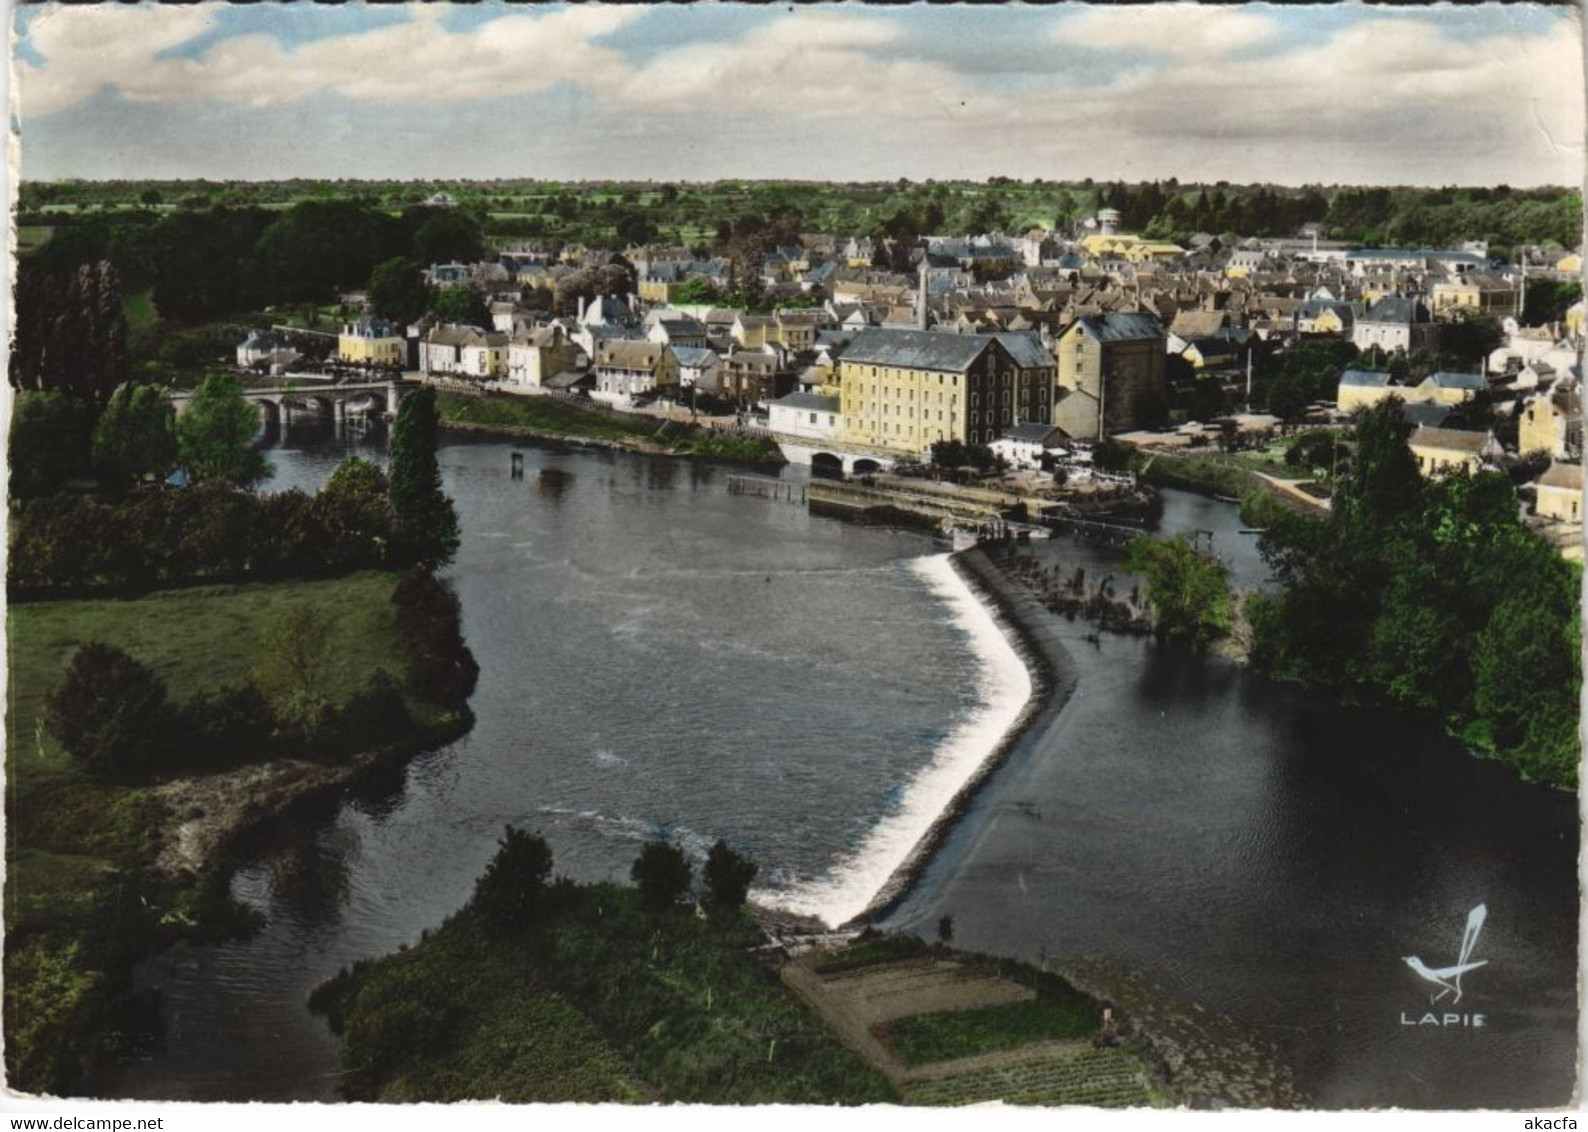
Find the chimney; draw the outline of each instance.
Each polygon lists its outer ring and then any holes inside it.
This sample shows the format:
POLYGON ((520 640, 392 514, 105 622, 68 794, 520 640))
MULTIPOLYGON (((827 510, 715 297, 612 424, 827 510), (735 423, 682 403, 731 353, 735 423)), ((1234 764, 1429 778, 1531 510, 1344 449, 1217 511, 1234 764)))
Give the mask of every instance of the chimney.
POLYGON ((924 331, 928 329, 928 266, 924 251, 919 270, 919 286, 917 320, 917 329, 924 331))

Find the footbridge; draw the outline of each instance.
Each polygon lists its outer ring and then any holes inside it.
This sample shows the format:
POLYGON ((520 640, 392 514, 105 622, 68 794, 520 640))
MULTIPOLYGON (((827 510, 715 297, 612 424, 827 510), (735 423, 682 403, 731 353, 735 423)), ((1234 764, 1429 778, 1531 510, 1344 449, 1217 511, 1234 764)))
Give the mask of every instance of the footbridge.
MULTIPOLYGON (((313 411, 340 423, 349 415, 376 415, 395 417, 403 399, 419 385, 394 379, 379 381, 352 381, 337 383, 314 381, 297 382, 288 380, 276 386, 244 388, 241 393, 244 399, 259 406, 268 424, 278 424, 288 409, 313 411)), ((178 413, 184 412, 196 394, 185 392, 172 395, 171 400, 178 413)))

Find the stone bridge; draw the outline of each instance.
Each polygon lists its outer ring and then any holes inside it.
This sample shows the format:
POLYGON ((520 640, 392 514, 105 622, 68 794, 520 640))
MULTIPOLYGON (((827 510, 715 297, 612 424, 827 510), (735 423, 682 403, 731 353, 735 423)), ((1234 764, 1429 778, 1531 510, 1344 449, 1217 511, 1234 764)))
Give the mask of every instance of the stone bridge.
POLYGON ((814 473, 840 473, 844 475, 864 475, 891 469, 897 461, 896 456, 868 450, 859 450, 816 441, 789 442, 779 437, 776 444, 788 462, 810 465, 814 473))
MULTIPOLYGON (((318 381, 298 383, 290 380, 278 386, 245 388, 241 392, 245 399, 259 406, 268 425, 279 425, 286 409, 310 409, 341 424, 350 411, 355 414, 375 413, 389 418, 395 416, 404 397, 418 387, 417 383, 394 380, 331 383, 318 381)), ((178 413, 184 412, 195 394, 188 392, 172 394, 171 401, 178 413)))

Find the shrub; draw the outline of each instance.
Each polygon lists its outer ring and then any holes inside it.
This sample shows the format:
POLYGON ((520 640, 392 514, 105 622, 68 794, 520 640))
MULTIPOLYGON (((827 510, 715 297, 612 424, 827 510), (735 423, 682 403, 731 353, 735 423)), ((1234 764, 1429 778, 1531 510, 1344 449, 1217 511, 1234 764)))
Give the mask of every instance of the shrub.
POLYGON ((173 730, 174 716, 163 681, 150 669, 117 647, 92 641, 80 647, 71 660, 65 680, 49 695, 46 706, 46 725, 84 770, 105 777, 134 777, 155 768, 164 756, 173 730))
POLYGON ((473 901, 475 907, 493 927, 508 930, 522 930, 532 925, 535 914, 543 905, 553 864, 552 850, 544 839, 527 831, 509 826, 505 830, 495 855, 476 884, 473 901))
POLYGON ((201 762, 207 766, 244 763, 260 756, 268 746, 275 724, 269 703, 256 685, 250 682, 239 682, 195 694, 179 711, 179 746, 187 762, 201 762))
POLYGON ((710 849, 704 868, 704 879, 711 902, 728 910, 742 907, 747 898, 749 887, 760 869, 755 862, 733 850, 720 838, 710 849))
POLYGON ((406 729, 411 722, 411 716, 398 681, 383 667, 373 673, 365 686, 351 697, 341 710, 339 729, 344 742, 366 745, 379 742, 406 729))
POLYGON ((639 889, 642 902, 652 912, 664 912, 673 907, 689 891, 693 880, 691 866, 682 849, 676 845, 661 841, 646 842, 631 869, 631 875, 639 889))

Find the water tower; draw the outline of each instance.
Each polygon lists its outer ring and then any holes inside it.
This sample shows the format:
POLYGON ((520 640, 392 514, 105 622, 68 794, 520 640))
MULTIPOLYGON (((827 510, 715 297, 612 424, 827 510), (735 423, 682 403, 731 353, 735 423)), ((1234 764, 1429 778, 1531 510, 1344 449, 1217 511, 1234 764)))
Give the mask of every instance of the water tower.
POLYGON ((1100 233, 1104 235, 1112 235, 1117 232, 1121 215, 1117 210, 1110 208, 1099 209, 1096 217, 1098 222, 1100 233))

